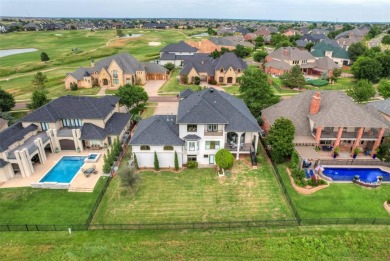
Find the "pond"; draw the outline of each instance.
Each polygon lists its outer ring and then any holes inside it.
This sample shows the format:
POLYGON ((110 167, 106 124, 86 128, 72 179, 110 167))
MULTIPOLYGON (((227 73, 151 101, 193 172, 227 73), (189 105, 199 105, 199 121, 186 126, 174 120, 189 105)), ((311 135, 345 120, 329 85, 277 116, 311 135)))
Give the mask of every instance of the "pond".
POLYGON ((6 49, 0 50, 0 57, 4 57, 12 55, 24 53, 37 51, 37 49, 33 48, 27 48, 23 49, 6 49))

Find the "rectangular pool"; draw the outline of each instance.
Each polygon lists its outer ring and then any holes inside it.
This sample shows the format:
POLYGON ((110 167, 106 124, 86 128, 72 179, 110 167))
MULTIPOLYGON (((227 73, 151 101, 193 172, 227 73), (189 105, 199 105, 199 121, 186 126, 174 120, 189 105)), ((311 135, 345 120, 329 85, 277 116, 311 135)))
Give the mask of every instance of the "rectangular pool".
POLYGON ((378 177, 381 176, 383 177, 383 181, 390 181, 390 173, 384 171, 378 168, 340 168, 324 167, 324 169, 323 174, 329 177, 334 181, 351 181, 353 180, 355 176, 359 176, 359 179, 364 182, 369 183, 376 182, 378 177))
POLYGON ((38 182, 51 182, 66 183, 70 183, 80 169, 83 164, 86 157, 84 156, 63 156, 50 171, 45 174, 45 176, 38 182))

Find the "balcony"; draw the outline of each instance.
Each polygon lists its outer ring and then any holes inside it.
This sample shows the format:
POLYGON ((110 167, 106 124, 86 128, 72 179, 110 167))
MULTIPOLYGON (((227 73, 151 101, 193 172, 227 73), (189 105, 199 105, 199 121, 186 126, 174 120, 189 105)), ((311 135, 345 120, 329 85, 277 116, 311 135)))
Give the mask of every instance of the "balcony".
MULTIPOLYGON (((239 151, 240 152, 248 153, 249 154, 251 150, 252 144, 250 143, 241 143, 241 145, 239 151)), ((235 152, 237 152, 237 148, 236 144, 231 144, 225 143, 225 149, 226 149, 234 153, 235 152)))
POLYGON ((204 136, 223 136, 223 131, 205 131, 204 134, 204 136))
MULTIPOLYGON (((57 135, 59 137, 73 137, 72 133, 72 129, 75 129, 77 128, 73 128, 67 127, 63 127, 59 129, 58 128, 57 135)), ((79 128, 81 127, 77 127, 78 130, 78 128, 79 128)))
MULTIPOLYGON (((378 131, 375 129, 373 129, 368 132, 364 132, 362 136, 362 140, 376 140, 378 136, 378 131)), ((321 139, 336 140, 337 138, 338 132, 330 131, 322 131, 321 134, 321 139)), ((350 132, 343 131, 342 134, 341 139, 344 140, 356 140, 358 131, 350 132)), ((313 136, 315 137, 315 132, 313 132, 313 136)))

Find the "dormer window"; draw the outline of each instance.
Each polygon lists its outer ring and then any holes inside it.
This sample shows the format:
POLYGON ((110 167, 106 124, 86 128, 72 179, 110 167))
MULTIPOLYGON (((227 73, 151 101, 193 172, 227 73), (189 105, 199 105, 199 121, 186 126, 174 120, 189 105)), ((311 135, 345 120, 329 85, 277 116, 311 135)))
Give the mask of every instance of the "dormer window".
POLYGON ((223 73, 224 71, 223 67, 222 69, 221 67, 220 72, 223 73))
POLYGON ((239 73, 241 73, 241 68, 238 68, 237 71, 239 73))

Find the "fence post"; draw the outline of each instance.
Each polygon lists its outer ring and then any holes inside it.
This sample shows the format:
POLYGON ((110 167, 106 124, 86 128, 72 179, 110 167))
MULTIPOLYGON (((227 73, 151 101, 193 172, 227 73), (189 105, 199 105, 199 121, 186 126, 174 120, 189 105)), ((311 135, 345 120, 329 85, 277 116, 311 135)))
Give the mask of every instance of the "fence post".
POLYGON ((25 223, 26 231, 29 231, 27 223, 26 225, 25 223))
POLYGON ((10 231, 10 228, 8 224, 7 227, 8 231, 10 231))
POLYGON ((339 222, 339 218, 337 218, 337 220, 336 224, 340 223, 339 222))
POLYGON ((356 217, 354 225, 355 224, 356 225, 358 218, 357 219, 356 217))
POLYGON ((374 220, 372 224, 375 224, 376 220, 376 218, 374 218, 374 220))
POLYGON ((54 230, 57 231, 56 226, 54 223, 54 230))
POLYGON ((321 220, 321 218, 319 218, 318 225, 320 224, 321 220))
POLYGON ((35 226, 37 231, 39 231, 37 223, 35 226))

